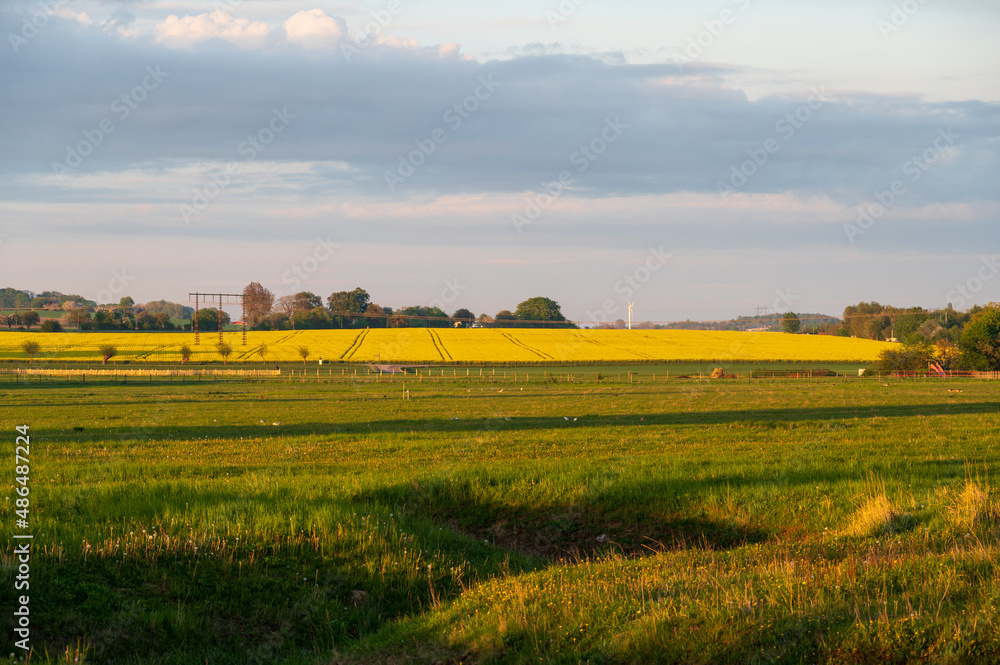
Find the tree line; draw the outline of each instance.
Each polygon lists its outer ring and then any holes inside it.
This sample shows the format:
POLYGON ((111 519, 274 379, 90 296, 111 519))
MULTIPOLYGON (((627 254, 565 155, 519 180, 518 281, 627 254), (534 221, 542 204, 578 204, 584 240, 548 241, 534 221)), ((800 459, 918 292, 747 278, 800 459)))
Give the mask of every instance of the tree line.
POLYGON ((530 298, 520 303, 514 311, 502 310, 494 315, 483 314, 477 315, 463 307, 449 314, 437 305, 416 305, 399 308, 383 306, 373 302, 369 293, 361 287, 348 291, 333 292, 324 300, 317 294, 305 291, 276 299, 269 290, 254 282, 245 288, 243 294, 247 326, 260 330, 294 330, 340 328, 395 328, 418 327, 442 328, 455 327, 538 327, 567 328, 576 326, 565 319, 558 302, 544 297, 530 298))
MULTIPOLYGON (((883 371, 924 371, 932 361, 947 369, 1000 370, 1000 304, 992 303, 960 312, 950 306, 932 311, 918 307, 900 308, 872 301, 846 307, 840 320, 823 315, 798 315, 794 313, 737 318, 728 329, 777 328, 789 333, 811 333, 903 342, 900 347, 884 353, 879 366, 883 371)), ((546 297, 532 297, 518 304, 514 310, 502 310, 493 315, 475 313, 463 307, 449 314, 436 305, 418 305, 396 308, 376 304, 364 288, 332 292, 326 299, 307 291, 279 298, 256 281, 242 290, 247 327, 258 330, 294 330, 343 328, 470 327, 520 327, 577 328, 563 316, 559 303, 546 297)), ((43 318, 34 308, 0 315, 0 325, 25 330, 38 326, 42 332, 57 332, 71 326, 79 330, 192 330, 193 308, 162 300, 137 305, 131 297, 124 297, 115 305, 96 305, 80 296, 51 291, 39 294, 8 288, 0 290, 0 309, 20 309, 41 304, 45 310, 63 309, 60 319, 43 318)), ((209 331, 233 324, 228 313, 209 307, 197 310, 198 329, 209 331)), ((684 323, 665 326, 639 323, 636 328, 682 327, 684 323)), ((596 327, 625 328, 624 320, 596 327)))
MULTIPOLYGON (((114 330, 167 331, 190 328, 190 324, 186 325, 175 320, 190 319, 194 309, 162 300, 137 306, 131 297, 123 297, 117 305, 93 305, 91 301, 65 300, 58 306, 63 313, 60 318, 42 318, 36 310, 15 311, 7 314, 0 314, 0 324, 11 330, 15 327, 24 330, 38 325, 41 332, 58 332, 70 327, 80 330, 114 330)), ((51 307, 42 311, 52 311, 51 307)))

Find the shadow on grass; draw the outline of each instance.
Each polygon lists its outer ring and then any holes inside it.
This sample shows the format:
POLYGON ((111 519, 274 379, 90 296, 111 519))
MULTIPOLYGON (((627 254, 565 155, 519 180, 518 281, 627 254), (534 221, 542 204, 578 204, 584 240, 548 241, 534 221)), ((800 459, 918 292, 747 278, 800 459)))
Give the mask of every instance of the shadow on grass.
POLYGON ((749 524, 729 515, 707 515, 698 505, 697 498, 707 485, 724 485, 728 480, 698 481, 651 481, 615 486, 604 492, 588 495, 584 501, 528 504, 516 486, 503 487, 503 482, 495 479, 469 478, 396 485, 358 493, 354 498, 361 503, 373 503, 408 516, 447 526, 450 530, 492 543, 511 551, 552 561, 572 560, 611 551, 634 556, 681 548, 727 549, 766 540, 768 534, 761 525, 749 524), (678 500, 679 492, 695 494, 691 499, 678 500))
MULTIPOLYGON (((444 413, 440 418, 382 419, 369 422, 292 422, 274 426, 269 422, 254 424, 202 424, 186 426, 161 425, 141 426, 142 438, 201 439, 322 436, 340 434, 407 433, 464 433, 505 431, 522 432, 569 429, 583 430, 622 427, 708 426, 741 424, 752 427, 769 428, 871 418, 904 418, 942 416, 1000 414, 1000 402, 981 401, 960 403, 820 407, 806 408, 700 411, 591 416, 569 414, 562 416, 453 418, 444 413)), ((32 428, 33 436, 40 439, 92 442, 136 438, 136 428, 84 427, 75 431, 32 428)), ((178 401, 170 404, 179 407, 190 402, 178 401)))
MULTIPOLYGON (((196 492, 166 491, 128 502, 127 529, 139 535, 142 529, 173 532, 173 547, 144 549, 142 544, 128 555, 84 556, 79 547, 67 547, 62 559, 38 555, 32 561, 32 645, 59 654, 82 639, 98 662, 190 662, 279 663, 288 655, 334 650, 381 628, 386 622, 421 613, 440 601, 455 597, 469 584, 488 578, 542 568, 545 564, 397 514, 395 520, 383 506, 329 498, 312 498, 305 504, 293 489, 271 485, 259 491, 222 489, 196 492), (292 529, 287 517, 302 509, 306 514, 301 527, 292 529), (199 540, 190 542, 189 520, 199 540)), ((104 522, 116 495, 95 492, 84 495, 76 506, 52 506, 78 514, 85 524, 104 522)), ((0 602, 14 604, 12 571, 0 571, 0 602)), ((100 540, 89 531, 86 537, 96 546, 100 540)))

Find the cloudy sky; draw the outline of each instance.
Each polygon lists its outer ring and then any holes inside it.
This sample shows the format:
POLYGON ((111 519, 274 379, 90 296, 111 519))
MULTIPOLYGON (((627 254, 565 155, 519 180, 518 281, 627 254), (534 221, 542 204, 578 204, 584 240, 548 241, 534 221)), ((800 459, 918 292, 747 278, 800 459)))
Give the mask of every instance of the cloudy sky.
POLYGON ((305 289, 323 295, 361 285, 383 306, 434 304, 492 314, 538 294, 560 301, 565 315, 585 322, 624 316, 626 300, 634 301, 637 320, 715 319, 754 313, 758 307, 837 314, 859 300, 930 307, 1000 301, 998 254, 1000 199, 1000 6, 993 0, 749 0, 687 1, 517 0, 492 4, 441 0, 287 1, 6 0, 0 4, 0 286, 79 293, 94 300, 186 300, 189 291, 238 292, 253 279, 283 295, 305 289))

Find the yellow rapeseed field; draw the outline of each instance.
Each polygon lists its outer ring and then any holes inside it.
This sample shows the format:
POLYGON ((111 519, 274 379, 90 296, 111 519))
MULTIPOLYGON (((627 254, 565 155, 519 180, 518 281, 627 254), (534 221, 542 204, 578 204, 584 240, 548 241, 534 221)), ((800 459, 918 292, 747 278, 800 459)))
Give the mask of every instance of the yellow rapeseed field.
MULTIPOLYGON (((769 361, 872 362, 892 344, 840 337, 763 333, 663 330, 428 329, 412 328, 408 329, 325 330, 269 332, 248 332, 246 347, 239 332, 224 332, 224 341, 234 349, 227 362, 302 362, 304 351, 306 361, 409 363, 503 363, 704 361, 733 362, 769 361)), ((38 361, 100 361, 99 346, 112 343, 118 350, 113 362, 180 362, 182 345, 190 346, 192 363, 223 362, 217 350, 218 334, 201 334, 200 344, 195 346, 193 333, 134 333, 112 332, 68 333, 0 332, 0 359, 27 359, 21 344, 30 339, 39 343, 38 361)))

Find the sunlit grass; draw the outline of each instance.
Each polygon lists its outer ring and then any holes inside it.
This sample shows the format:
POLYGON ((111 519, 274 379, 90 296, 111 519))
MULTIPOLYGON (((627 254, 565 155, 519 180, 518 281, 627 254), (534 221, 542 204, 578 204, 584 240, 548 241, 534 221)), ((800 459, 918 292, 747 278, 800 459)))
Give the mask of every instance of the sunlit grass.
MULTIPOLYGON (((398 384, 337 381, 214 384, 0 383, 0 429, 32 426, 33 643, 54 658, 83 653, 93 660, 160 662, 314 662, 317 656, 336 662, 580 662, 828 662, 987 661, 997 655, 997 495, 988 481, 1000 428, 1000 401, 993 383, 964 381, 961 399, 937 382, 664 381, 638 385, 503 382, 490 380, 408 381, 409 401, 398 384)), ((0 497, 0 602, 13 606, 12 479, 0 497)))

